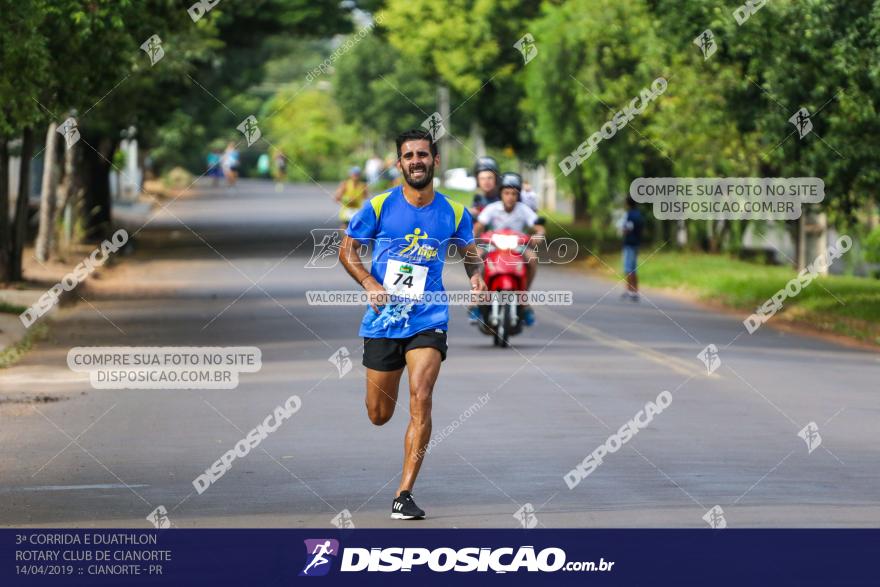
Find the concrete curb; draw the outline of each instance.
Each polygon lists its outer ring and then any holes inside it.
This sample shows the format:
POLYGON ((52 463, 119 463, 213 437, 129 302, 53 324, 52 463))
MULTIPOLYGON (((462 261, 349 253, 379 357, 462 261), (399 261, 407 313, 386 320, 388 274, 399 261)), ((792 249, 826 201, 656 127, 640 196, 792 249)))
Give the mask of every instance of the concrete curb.
POLYGON ((8 348, 18 343, 25 338, 27 330, 22 323, 17 314, 0 313, 0 355, 8 348))

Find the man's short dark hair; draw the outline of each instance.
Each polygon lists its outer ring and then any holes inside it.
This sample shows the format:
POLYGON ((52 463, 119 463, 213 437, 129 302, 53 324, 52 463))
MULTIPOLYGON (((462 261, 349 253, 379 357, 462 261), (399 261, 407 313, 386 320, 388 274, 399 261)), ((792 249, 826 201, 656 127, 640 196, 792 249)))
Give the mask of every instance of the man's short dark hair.
POLYGON ((637 207, 637 202, 629 195, 627 195, 625 203, 626 203, 626 207, 629 209, 633 209, 637 207))
POLYGON ((401 133, 396 139, 397 155, 399 160, 401 156, 401 148, 403 144, 408 141, 419 140, 425 140, 429 143, 432 156, 437 156, 438 152, 436 145, 431 134, 427 130, 421 129, 411 129, 401 133))

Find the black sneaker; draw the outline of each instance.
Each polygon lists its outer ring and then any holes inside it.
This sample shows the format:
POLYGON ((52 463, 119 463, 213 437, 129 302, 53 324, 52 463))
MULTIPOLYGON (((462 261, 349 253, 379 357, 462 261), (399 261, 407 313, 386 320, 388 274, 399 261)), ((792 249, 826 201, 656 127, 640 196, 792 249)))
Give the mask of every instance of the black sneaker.
POLYGON ((416 505, 409 491, 402 491, 399 497, 395 498, 392 505, 392 509, 391 518, 407 520, 414 519, 424 519, 426 513, 416 505))

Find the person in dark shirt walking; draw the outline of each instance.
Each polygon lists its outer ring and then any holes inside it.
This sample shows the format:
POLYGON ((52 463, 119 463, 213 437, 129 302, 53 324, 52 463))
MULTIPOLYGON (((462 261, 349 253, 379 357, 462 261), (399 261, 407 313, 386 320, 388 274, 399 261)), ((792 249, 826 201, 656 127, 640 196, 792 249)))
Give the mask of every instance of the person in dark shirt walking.
POLYGON ((622 298, 628 298, 635 302, 639 301, 637 271, 637 261, 638 251, 641 241, 644 224, 643 217, 634 200, 628 196, 626 202, 627 211, 623 224, 623 265, 627 286, 626 291, 622 294, 622 298))

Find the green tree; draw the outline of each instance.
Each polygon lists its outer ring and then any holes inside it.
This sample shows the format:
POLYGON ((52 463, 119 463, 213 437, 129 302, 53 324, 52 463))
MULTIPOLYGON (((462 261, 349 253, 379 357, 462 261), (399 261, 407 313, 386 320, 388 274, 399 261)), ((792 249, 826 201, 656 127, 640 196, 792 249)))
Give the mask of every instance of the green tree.
MULTIPOLYGON (((535 150, 528 124, 523 121, 520 106, 524 93, 520 73, 524 66, 523 57, 513 45, 526 34, 531 32, 529 20, 537 15, 541 3, 522 0, 449 0, 443 3, 414 3, 408 0, 389 0, 384 15, 383 29, 387 30, 390 42, 402 54, 417 63, 424 76, 447 85, 461 97, 452 104, 453 119, 457 114, 475 118, 486 132, 486 144, 501 148, 511 147, 523 157, 531 157, 535 150)), ((555 33, 539 40, 535 34, 539 55, 545 44, 553 43, 555 33)))
POLYGON ((267 135, 270 143, 283 151, 289 162, 287 173, 290 179, 302 181, 334 180, 344 176, 346 167, 355 162, 353 155, 358 145, 357 134, 354 127, 343 122, 342 113, 330 94, 326 91, 315 89, 300 89, 291 87, 279 92, 266 106, 267 110, 274 111, 278 114, 268 119, 267 135))
POLYGON ((415 60, 400 53, 383 39, 374 34, 369 34, 357 43, 352 50, 339 59, 333 80, 334 95, 346 118, 371 134, 379 141, 391 139, 403 129, 418 127, 426 117, 436 109, 436 89, 434 84, 420 76, 420 69, 415 60))
MULTIPOLYGON (((542 17, 530 25, 539 48, 539 54, 526 69, 527 107, 535 117, 535 137, 542 156, 559 163, 636 97, 658 77, 671 75, 663 61, 662 49, 654 29, 654 21, 643 0, 572 0, 557 6, 547 6, 542 17)), ((602 141, 593 154, 568 174, 558 173, 557 178, 571 189, 574 200, 575 220, 586 221, 591 207, 601 216, 615 199, 628 191, 629 183, 648 169, 669 169, 668 161, 647 138, 644 129, 669 95, 663 94, 610 139, 602 141)), ((668 92, 675 92, 671 81, 668 92)))
MULTIPOLYGON (((0 280, 17 280, 21 278, 21 251, 26 227, 27 201, 19 198, 15 216, 11 218, 9 214, 9 141, 24 134, 32 134, 32 127, 43 118, 34 99, 45 80, 44 72, 49 58, 46 41, 36 30, 43 15, 43 6, 36 3, 25 3, 8 0, 0 0, 0 13, 4 14, 0 22, 0 37, 3 41, 0 45, 0 280), (23 72, 27 75, 20 75, 16 73, 23 72)), ((30 158, 25 148, 23 170, 27 171, 30 158)), ((26 181, 18 192, 28 194, 26 181)))

